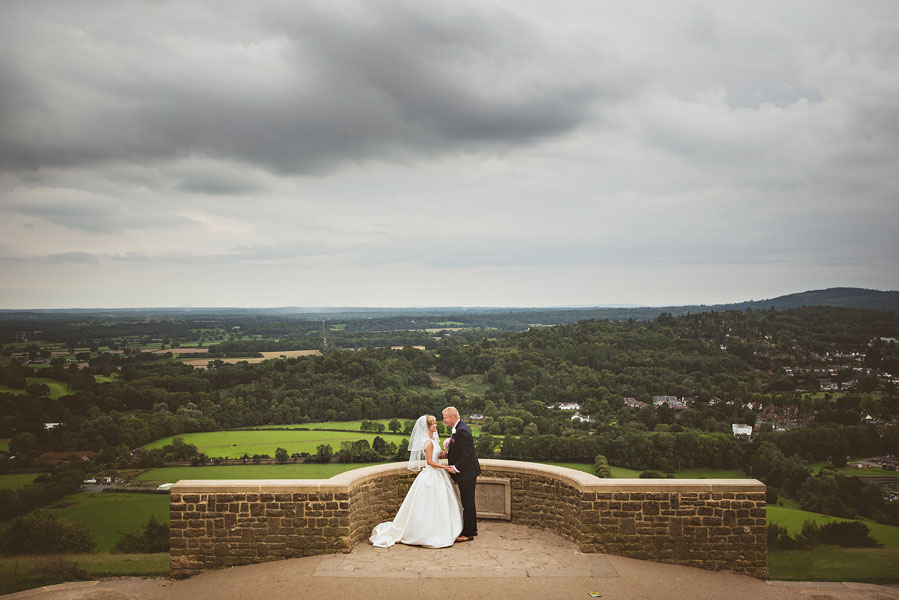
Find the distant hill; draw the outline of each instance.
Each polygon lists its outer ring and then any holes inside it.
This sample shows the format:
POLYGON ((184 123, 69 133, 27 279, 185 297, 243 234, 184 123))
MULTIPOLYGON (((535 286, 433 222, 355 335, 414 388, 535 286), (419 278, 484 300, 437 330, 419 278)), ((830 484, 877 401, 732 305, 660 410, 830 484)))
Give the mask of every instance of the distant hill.
POLYGON ((144 319, 179 320, 203 318, 222 319, 249 319, 353 321, 369 320, 368 330, 389 330, 428 327, 428 321, 459 321, 475 327, 495 327, 501 330, 522 330, 532 324, 553 325, 591 319, 626 320, 652 320, 664 312, 676 316, 710 311, 745 310, 749 308, 756 310, 782 310, 820 305, 889 311, 899 313, 899 291, 887 291, 842 287, 796 293, 765 300, 752 300, 730 304, 653 307, 589 306, 571 307, 314 307, 240 308, 215 307, 199 308, 164 307, 154 308, 94 308, 18 310, 0 309, 0 320, 36 320, 74 318, 137 320, 144 319), (394 320, 411 319, 408 323, 394 320))
POLYGON ((840 287, 809 291, 782 296, 767 300, 752 300, 739 303, 720 305, 709 307, 713 310, 723 310, 768 309, 772 307, 777 310, 823 305, 838 307, 846 307, 899 312, 899 291, 883 291, 859 288, 840 287))

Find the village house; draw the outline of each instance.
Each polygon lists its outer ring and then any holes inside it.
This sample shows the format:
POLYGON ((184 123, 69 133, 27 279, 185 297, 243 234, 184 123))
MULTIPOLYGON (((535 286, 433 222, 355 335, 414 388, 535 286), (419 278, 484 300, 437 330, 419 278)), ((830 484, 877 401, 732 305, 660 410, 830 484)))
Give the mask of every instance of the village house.
POLYGON ((679 400, 676 396, 653 396, 652 401, 655 406, 660 406, 666 403, 671 409, 678 410, 682 410, 688 407, 683 400, 679 400))
POLYGON ((753 432, 753 427, 747 424, 732 424, 732 429, 734 437, 741 435, 751 437, 753 432))
POLYGON ((75 452, 47 452, 40 455, 35 461, 39 463, 49 465, 55 465, 67 461, 80 461, 87 462, 95 459, 98 453, 91 451, 77 451, 75 452))
POLYGON ((648 405, 645 402, 639 401, 632 397, 624 398, 624 404, 631 408, 640 409, 648 405))

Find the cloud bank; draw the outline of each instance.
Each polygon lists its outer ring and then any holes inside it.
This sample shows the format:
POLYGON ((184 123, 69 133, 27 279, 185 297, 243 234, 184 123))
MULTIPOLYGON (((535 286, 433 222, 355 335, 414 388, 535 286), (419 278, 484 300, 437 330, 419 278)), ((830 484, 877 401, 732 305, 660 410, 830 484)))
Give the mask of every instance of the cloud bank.
POLYGON ((899 149, 899 10, 893 2, 690 3, 496 2, 264 2, 251 5, 21 1, 0 6, 0 306, 305 305, 510 305, 725 302, 843 284, 896 290, 898 176, 893 164, 899 149))

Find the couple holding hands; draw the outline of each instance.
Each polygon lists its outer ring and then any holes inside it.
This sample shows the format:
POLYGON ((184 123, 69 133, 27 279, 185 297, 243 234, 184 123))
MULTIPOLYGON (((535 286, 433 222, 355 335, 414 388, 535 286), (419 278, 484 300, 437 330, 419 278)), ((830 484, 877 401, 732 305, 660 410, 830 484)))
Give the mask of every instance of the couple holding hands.
POLYGON ((442 447, 437 433, 436 417, 425 414, 417 420, 410 437, 409 446, 410 457, 408 469, 419 472, 393 520, 375 526, 369 539, 373 546, 389 547, 397 543, 435 548, 449 547, 456 542, 471 541, 477 534, 475 498, 476 477, 481 473, 471 431, 460 419, 457 408, 449 407, 442 411, 443 423, 453 431, 442 447), (458 484, 461 498, 461 503, 454 490, 452 480, 458 484), (438 461, 447 457, 447 466, 438 461))

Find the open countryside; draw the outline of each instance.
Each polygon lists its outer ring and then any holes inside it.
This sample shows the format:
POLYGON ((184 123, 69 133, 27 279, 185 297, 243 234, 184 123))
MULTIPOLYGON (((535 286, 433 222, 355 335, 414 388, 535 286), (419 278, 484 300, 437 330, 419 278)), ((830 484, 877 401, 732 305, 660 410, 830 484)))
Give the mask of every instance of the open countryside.
MULTIPOLYGON (((322 347, 321 321, 226 317, 214 328, 204 315, 202 329, 192 317, 71 323, 65 318, 43 320, 39 332, 19 326, 17 337, 35 338, 4 346, 0 358, 1 439, 5 441, 6 473, 0 474, 0 496, 11 521, 43 509, 87 528, 110 565, 127 556, 107 554, 123 533, 146 524, 151 515, 165 522, 166 493, 155 493, 159 485, 187 479, 326 479, 340 472, 384 461, 402 460, 407 427, 419 415, 457 405, 472 427, 480 456, 553 464, 611 478, 760 479, 769 486, 768 523, 783 527, 789 540, 802 537, 805 522, 855 521, 864 524, 878 547, 843 549, 820 543, 801 548, 769 546, 769 570, 773 577, 894 581, 897 531, 893 522, 897 397, 892 371, 896 370, 899 321, 894 312, 830 307, 808 308, 660 314, 648 320, 586 320, 551 326, 557 318, 579 319, 587 312, 467 315, 463 318, 434 317, 432 321, 468 325, 431 334, 423 317, 340 318, 340 327, 327 330, 328 346, 322 347), (842 569, 820 568, 841 560, 842 569), (202 360, 202 370, 184 363, 202 360), (101 483, 80 487, 90 477, 101 483)), ((147 558, 143 573, 159 560, 147 558)))

